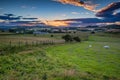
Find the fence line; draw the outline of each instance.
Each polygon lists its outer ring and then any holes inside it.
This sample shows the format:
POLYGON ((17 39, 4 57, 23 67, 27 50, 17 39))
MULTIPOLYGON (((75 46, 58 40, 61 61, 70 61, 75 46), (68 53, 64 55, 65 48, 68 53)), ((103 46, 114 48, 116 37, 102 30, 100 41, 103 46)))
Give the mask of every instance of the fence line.
POLYGON ((62 44, 66 42, 63 40, 44 40, 38 41, 40 40, 32 41, 26 41, 28 40, 24 41, 20 40, 15 42, 13 42, 10 40, 8 44, 10 47, 15 46, 21 47, 22 46, 34 46, 45 45, 49 45, 58 44, 62 44))

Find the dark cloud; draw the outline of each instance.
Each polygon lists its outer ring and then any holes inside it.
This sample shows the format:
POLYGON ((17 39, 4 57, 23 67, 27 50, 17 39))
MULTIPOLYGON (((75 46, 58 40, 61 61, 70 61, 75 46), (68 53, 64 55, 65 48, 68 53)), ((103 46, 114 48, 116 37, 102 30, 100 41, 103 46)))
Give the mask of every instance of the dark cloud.
POLYGON ((10 16, 16 16, 13 14, 5 14, 3 15, 10 16))
POLYGON ((101 18, 103 24, 104 23, 113 23, 120 22, 120 12, 117 12, 117 10, 120 10, 120 2, 116 2, 112 3, 106 7, 103 8, 99 10, 98 11, 96 14, 97 17, 101 17, 102 19, 101 18))
POLYGON ((111 18, 113 18, 117 16, 113 13, 117 10, 120 9, 120 2, 115 2, 113 3, 112 3, 106 7, 103 8, 99 10, 98 11, 96 15, 98 17, 111 18))
POLYGON ((38 21, 12 21, 6 24, 6 22, 1 22, 0 25, 4 25, 7 26, 5 25, 14 26, 31 26, 44 25, 42 22, 38 21))
POLYGON ((120 13, 116 13, 115 16, 119 18, 120 18, 120 13))
POLYGON ((3 20, 19 20, 21 16, 16 16, 13 14, 3 14, 5 15, 0 15, 0 19, 3 20))
MULTIPOLYGON (((76 6, 82 7, 86 9, 91 11, 95 11, 95 9, 97 5, 97 4, 88 3, 87 1, 77 0, 52 0, 58 2, 59 2, 63 4, 70 4, 76 6)), ((90 1, 89 0, 89 2, 90 2, 90 1)))
POLYGON ((63 21, 75 21, 76 24, 76 22, 87 23, 93 23, 102 22, 102 19, 94 18, 82 18, 78 19, 67 19, 63 21))
POLYGON ((39 18, 21 18, 23 19, 30 20, 35 20, 39 18))
POLYGON ((31 18, 27 17, 29 18, 25 18, 22 16, 16 16, 13 14, 2 14, 4 15, 0 15, 0 20, 3 20, 3 22, 0 22, 0 25, 3 25, 16 26, 20 25, 23 26, 21 25, 26 26, 33 26, 41 24, 41 23, 42 22, 38 21, 35 20, 39 18, 33 18, 29 17, 31 18), (6 25, 6 20, 7 21, 10 21, 8 22, 7 23, 6 25))
POLYGON ((0 15, 0 19, 3 20, 18 20, 22 19, 29 20, 35 20, 39 18, 25 18, 22 16, 16 16, 13 14, 2 14, 4 15, 0 15))
POLYGON ((19 24, 24 24, 35 23, 40 22, 38 21, 15 21, 10 23, 14 23, 19 24))
MULTIPOLYGON (((80 18, 76 19, 71 19, 61 20, 65 22, 70 22, 69 25, 70 26, 75 26, 84 25, 82 26, 86 25, 85 26, 89 25, 93 25, 94 23, 94 25, 100 23, 112 23, 119 22, 120 20, 120 18, 106 18, 102 19, 98 18, 80 18)), ((58 21, 62 21, 60 20, 55 20, 58 21)))

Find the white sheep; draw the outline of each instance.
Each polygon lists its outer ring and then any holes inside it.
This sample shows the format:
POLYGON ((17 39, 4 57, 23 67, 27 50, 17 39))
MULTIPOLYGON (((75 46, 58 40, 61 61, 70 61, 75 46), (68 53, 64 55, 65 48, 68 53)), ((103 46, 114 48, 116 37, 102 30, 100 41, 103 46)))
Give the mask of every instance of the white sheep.
POLYGON ((89 45, 89 48, 93 47, 91 46, 93 45, 89 45))
POLYGON ((109 49, 111 47, 107 45, 104 46, 105 49, 109 49))

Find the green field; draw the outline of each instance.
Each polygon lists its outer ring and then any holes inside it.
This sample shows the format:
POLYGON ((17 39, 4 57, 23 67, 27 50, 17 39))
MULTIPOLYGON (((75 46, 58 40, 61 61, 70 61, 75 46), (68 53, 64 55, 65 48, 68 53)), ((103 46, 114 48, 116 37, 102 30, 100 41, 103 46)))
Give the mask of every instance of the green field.
MULTIPOLYGON (((30 46, 29 46, 26 48, 25 46, 18 48, 9 49, 5 55, 0 55, 0 80, 120 80, 120 38, 118 33, 117 35, 111 34, 113 35, 107 34, 102 34, 104 33, 100 34, 90 35, 88 40, 86 41, 82 41, 81 43, 77 43, 73 42, 74 43, 69 43, 50 45, 30 46), (107 45, 111 47, 108 49, 106 49, 102 46, 104 46, 107 45), (18 50, 19 51, 14 51, 14 49, 18 50), (89 45, 92 45, 92 47, 89 47, 89 45), (11 54, 6 54, 9 53, 11 54)), ((57 35, 57 38, 55 37, 56 40, 58 38, 59 40, 59 35, 57 35)), ((4 37, 0 37, 2 40, 3 38, 4 37)), ((1 46, 1 50, 3 49, 1 46)))

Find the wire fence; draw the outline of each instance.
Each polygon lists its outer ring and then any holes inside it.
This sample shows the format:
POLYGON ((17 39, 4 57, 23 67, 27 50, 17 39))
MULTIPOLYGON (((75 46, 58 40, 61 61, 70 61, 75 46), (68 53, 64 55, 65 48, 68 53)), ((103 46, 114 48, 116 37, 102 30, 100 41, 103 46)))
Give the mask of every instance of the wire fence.
POLYGON ((6 43, 5 44, 11 47, 14 46, 19 46, 17 47, 26 46, 34 46, 45 45, 49 45, 58 44, 62 44, 66 42, 63 40, 50 40, 38 41, 40 40, 32 41, 20 41, 22 40, 15 42, 14 41, 10 41, 6 43))

